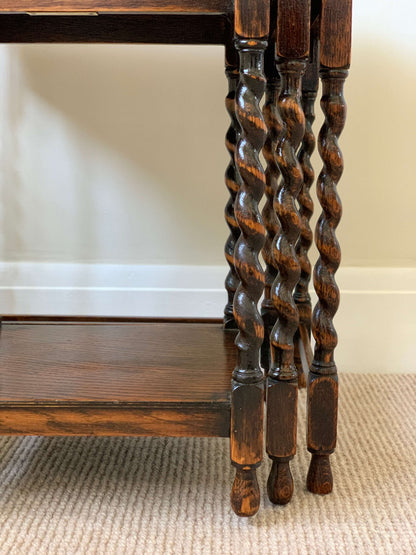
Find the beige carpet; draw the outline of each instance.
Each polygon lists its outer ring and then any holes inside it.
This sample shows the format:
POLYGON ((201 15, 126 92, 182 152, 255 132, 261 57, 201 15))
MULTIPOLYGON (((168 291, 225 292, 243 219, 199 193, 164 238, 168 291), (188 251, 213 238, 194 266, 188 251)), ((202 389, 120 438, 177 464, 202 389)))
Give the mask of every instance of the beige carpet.
MULTIPOLYGON (((404 376, 345 375, 341 377, 341 388, 338 449, 332 459, 335 481, 334 493, 324 498, 307 493, 304 486, 309 457, 304 444, 305 429, 304 420, 305 391, 300 394, 301 407, 298 455, 292 465, 295 478, 295 493, 292 502, 284 508, 272 506, 264 492, 260 512, 253 519, 240 519, 231 512, 228 500, 233 473, 228 462, 228 439, 122 438, 0 438, 0 554, 116 554, 120 553, 151 554, 207 553, 222 554, 354 554, 416 554, 416 374, 404 376)), ((260 472, 260 484, 263 493, 270 463, 266 460, 260 472)))

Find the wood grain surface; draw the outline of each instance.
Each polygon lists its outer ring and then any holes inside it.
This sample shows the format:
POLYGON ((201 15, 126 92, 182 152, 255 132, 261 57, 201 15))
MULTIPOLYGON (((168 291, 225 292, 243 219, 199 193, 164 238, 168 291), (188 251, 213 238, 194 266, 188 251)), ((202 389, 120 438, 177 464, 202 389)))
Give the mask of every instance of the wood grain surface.
POLYGON ((270 4, 268 0, 235 0, 235 31, 237 35, 247 38, 263 38, 267 36, 269 32, 270 4))
POLYGON ((223 332, 220 325, 210 324, 137 323, 128 325, 118 324, 107 325, 93 324, 88 325, 42 324, 3 324, 0 337, 0 371, 1 375, 0 402, 82 402, 86 401, 103 402, 190 402, 227 401, 229 397, 231 372, 235 364, 234 332, 223 332), (203 376, 203 380, 196 377, 198 372, 203 376))
POLYGON ((85 404, 80 405, 56 406, 44 404, 29 406, 0 406, 0 434, 5 435, 79 436, 145 436, 198 437, 229 437, 230 429, 230 406, 225 403, 199 403, 151 405, 153 404, 113 405, 99 406, 95 403, 85 404))
POLYGON ((333 68, 348 68, 351 60, 351 33, 352 11, 352 0, 322 0, 321 17, 320 44, 320 62, 322 66, 333 68))
POLYGON ((168 13, 172 12, 193 13, 228 13, 232 11, 233 4, 231 0, 206 0, 202 1, 196 0, 2 0, 0 3, 0 12, 89 12, 112 13, 148 13, 163 12, 168 13))
POLYGON ((239 284, 239 280, 234 263, 234 255, 235 247, 240 235, 240 230, 235 215, 235 202, 238 191, 240 187, 240 181, 235 162, 235 156, 236 146, 240 137, 240 129, 236 114, 235 98, 237 85, 239 80, 238 58, 238 54, 236 50, 232 51, 231 45, 226 45, 226 75, 228 83, 228 92, 225 102, 226 108, 230 118, 230 124, 226 134, 225 145, 230 157, 230 160, 225 173, 225 183, 229 193, 229 198, 226 204, 225 211, 225 219, 230 231, 225 246, 225 257, 230 268, 225 280, 225 287, 227 291, 228 301, 224 309, 224 327, 227 329, 237 329, 233 311, 234 296, 239 284), (227 63, 231 59, 235 64, 227 63))
POLYGON ((265 71, 267 82, 266 86, 265 101, 263 107, 263 115, 268 132, 263 149, 263 155, 266 163, 265 172, 265 201, 262 212, 262 216, 266 232, 266 237, 262 253, 265 264, 265 285, 264 296, 261 306, 261 314, 264 324, 264 338, 261 350, 261 363, 264 370, 268 373, 270 362, 270 333, 276 321, 277 315, 272 298, 271 289, 277 275, 277 269, 273 259, 272 245, 275 237, 278 233, 280 226, 274 206, 274 199, 278 186, 280 174, 276 158, 276 149, 283 130, 283 123, 278 108, 278 102, 280 83, 275 61, 275 41, 269 44, 265 57, 265 71))
POLYGON ((321 68, 322 92, 321 105, 325 118, 318 137, 318 147, 323 166, 317 180, 317 194, 322 210, 316 226, 315 239, 319 254, 314 270, 314 287, 318 297, 318 301, 314 309, 312 319, 312 330, 315 340, 315 351, 308 382, 308 448, 313 454, 306 485, 311 492, 323 494, 332 491, 332 477, 329 456, 336 444, 338 391, 337 370, 334 354, 338 339, 333 320, 338 309, 340 298, 340 293, 335 279, 335 275, 341 261, 341 249, 335 233, 341 218, 342 206, 337 190, 344 166, 342 153, 338 141, 346 120, 346 105, 343 93, 344 83, 349 71, 345 69, 321 68))
POLYGON ((131 14, 119 15, 109 14, 96 17, 87 17, 76 15, 67 15, 63 17, 44 15, 34 17, 24 14, 3 14, 0 18, 0 43, 117 43, 136 44, 140 43, 153 44, 225 44, 232 33, 232 26, 229 18, 224 15, 214 15, 194 14, 190 15, 178 14, 131 14))
POLYGON ((238 516, 253 516, 259 508, 260 493, 254 470, 261 460, 263 440, 263 372, 260 366, 259 354, 264 337, 263 321, 258 310, 258 303, 264 289, 264 274, 259 255, 264 244, 266 234, 259 210, 259 206, 265 187, 265 175, 259 156, 267 135, 267 130, 260 106, 266 83, 264 72, 264 51, 268 45, 266 41, 238 38, 236 44, 240 59, 240 78, 235 97, 236 114, 241 130, 235 152, 236 169, 241 180, 235 203, 235 216, 241 232, 234 249, 234 263, 240 282, 234 297, 234 315, 239 331, 236 340, 238 359, 233 375, 231 410, 231 461, 237 468, 231 495, 231 506, 238 516))
POLYGON ((278 0, 277 21, 277 55, 284 58, 291 59, 298 59, 305 58, 309 52, 310 30, 310 0, 278 0))
POLYGON ((84 323, 79 325, 60 323, 3 323, 0 337, 0 434, 84 435, 229 435, 231 373, 235 363, 234 332, 222 330, 221 323, 143 323, 116 324, 84 323))

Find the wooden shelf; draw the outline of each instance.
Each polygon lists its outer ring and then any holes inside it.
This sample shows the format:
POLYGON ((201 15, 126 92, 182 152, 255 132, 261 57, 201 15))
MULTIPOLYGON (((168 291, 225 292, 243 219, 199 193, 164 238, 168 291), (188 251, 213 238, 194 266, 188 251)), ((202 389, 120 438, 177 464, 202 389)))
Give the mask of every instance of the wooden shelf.
POLYGON ((207 0, 204 2, 193 0, 181 0, 173 2, 170 0, 58 0, 2 0, 0 7, 0 12, 48 13, 59 14, 72 13, 70 12, 90 14, 101 13, 177 13, 202 13, 206 14, 215 13, 231 13, 233 9, 233 4, 231 0, 207 0))
POLYGON ((182 14, 130 14, 122 16, 122 25, 120 21, 120 15, 108 14, 97 17, 85 17, 78 15, 67 15, 63 17, 44 15, 33 17, 24 13, 12 14, 4 14, 0 13, 0 35, 2 43, 106 43, 137 44, 141 43, 150 44, 227 44, 232 40, 233 32, 232 26, 227 17, 223 15, 211 15, 207 17, 203 14, 186 15, 182 14))
POLYGON ((224 331, 220 323, 182 322, 80 321, 48 320, 3 321, 0 337, 0 434, 55 435, 162 435, 185 436, 229 436, 231 372, 235 364, 234 332, 224 331))

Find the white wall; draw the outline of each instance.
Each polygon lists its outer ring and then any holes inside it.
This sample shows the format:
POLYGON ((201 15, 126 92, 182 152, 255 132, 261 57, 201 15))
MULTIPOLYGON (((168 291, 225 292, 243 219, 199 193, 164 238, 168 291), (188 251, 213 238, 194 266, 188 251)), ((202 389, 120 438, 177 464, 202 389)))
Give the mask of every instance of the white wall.
POLYGON ((3 238, 2 259, 8 260, 102 262, 125 263, 222 263, 222 245, 225 235, 223 211, 226 195, 223 179, 226 157, 223 141, 227 120, 224 105, 223 53, 221 47, 199 47, 36 45, 32 46, 1 46, 3 146, 1 191, 3 208, 3 238))
MULTIPOLYGON (((168 290, 181 288, 182 280, 171 275, 182 276, 184 265, 188 274, 198 276, 203 288, 217 292, 203 309, 192 300, 193 311, 221 314, 221 266, 226 273, 222 249, 227 233, 222 213, 227 197, 222 175, 229 158, 222 142, 229 121, 223 104, 226 91, 222 47, 152 46, 13 45, 0 47, 0 120, 2 129, 0 156, 0 273, 2 312, 39 312, 39 304, 46 313, 119 313, 123 305, 137 313, 145 312, 140 296, 131 301, 132 290, 153 287, 155 265, 166 265, 161 271, 166 278, 158 287, 168 295, 159 305, 145 311, 181 310, 168 290), (124 305, 119 296, 127 287, 130 300, 124 305), (128 276, 141 281, 136 288, 128 276), (100 280, 104 271, 106 275, 104 289, 100 280), (120 291, 115 296, 103 290, 120 291), (151 280, 146 285, 138 276, 151 280), (202 273, 195 267, 204 265, 202 273), (94 291, 101 295, 98 303, 94 291)), ((350 115, 341 141, 346 167, 339 188, 345 211, 338 235, 342 246, 346 293, 339 315, 340 355, 350 367, 361 357, 361 367, 389 371, 415 371, 416 295, 416 189, 414 181, 416 110, 414 98, 416 87, 416 3, 406 0, 365 0, 354 5, 352 69, 345 89, 350 115), (354 286, 360 297, 358 304, 348 303, 348 273, 352 267, 362 271, 354 286), (384 355, 379 352, 380 334, 370 323, 384 321, 384 355), (400 361, 389 354, 401 350, 400 361)), ((315 156, 315 167, 319 169, 319 157, 315 156)))

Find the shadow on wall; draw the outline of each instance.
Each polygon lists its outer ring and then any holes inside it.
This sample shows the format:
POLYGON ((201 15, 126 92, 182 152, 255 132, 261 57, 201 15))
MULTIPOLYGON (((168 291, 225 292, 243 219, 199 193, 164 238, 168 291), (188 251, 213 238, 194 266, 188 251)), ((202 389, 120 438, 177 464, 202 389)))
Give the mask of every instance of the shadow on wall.
MULTIPOLYGON (((416 122, 416 106, 413 93, 416 89, 416 56, 404 60, 402 51, 391 48, 386 52, 386 41, 374 38, 372 42, 361 36, 356 36, 353 42, 352 64, 345 86, 345 99, 347 103, 347 122, 339 141, 344 160, 344 170, 338 190, 343 206, 343 215, 337 232, 342 252, 342 266, 416 266, 415 219, 416 191, 414 184, 414 155, 415 143, 413 132, 416 122)), ((317 116, 314 126, 316 137, 323 121, 319 101, 320 91, 315 109, 317 116)), ((312 229, 321 210, 316 197, 316 184, 312 186, 315 206, 312 229)), ((322 163, 316 150, 312 159, 316 177, 321 169, 322 163)))
MULTIPOLYGON (((223 246, 228 234, 223 215, 227 194, 224 182, 224 171, 229 159, 224 144, 225 132, 228 126, 228 118, 224 105, 227 85, 223 70, 223 47, 180 47, 91 45, 32 45, 14 47, 14 60, 19 63, 26 88, 60 113, 93 142, 103 147, 103 154, 110 151, 140 174, 150 176, 151 195, 147 189, 148 183, 138 182, 136 187, 126 192, 130 197, 122 202, 137 205, 137 218, 145 210, 149 221, 154 213, 154 226, 160 230, 165 225, 164 214, 169 215, 169 225, 176 224, 175 229, 164 229, 165 236, 177 234, 178 242, 184 242, 178 248, 179 263, 205 263, 204 248, 208 251, 206 264, 224 263, 223 246), (155 198, 161 200, 159 206, 152 203, 155 198)), ((16 94, 12 102, 15 106, 14 118, 23 117, 16 94)), ((150 262, 140 260, 143 253, 137 252, 138 263, 150 262)), ((94 197, 86 201, 93 206, 94 197)), ((153 236, 145 224, 145 231, 153 236)), ((123 259, 121 243, 119 253, 123 259)), ((86 212, 82 219, 89 219, 86 212)), ((167 256, 161 263, 169 261, 167 256)))
MULTIPOLYGON (((223 51, 221 47, 33 45, 13 47, 13 60, 21 69, 24 79, 16 78, 11 93, 8 136, 9 150, 5 157, 6 177, 2 193, 2 204, 6 209, 3 219, 4 234, 7 238, 6 256, 15 260, 51 260, 224 265, 223 247, 228 231, 222 216, 227 196, 223 175, 229 157, 223 143, 228 120, 224 105, 227 86, 223 71, 223 51), (22 148, 12 129, 26 120, 18 87, 23 82, 27 95, 36 96, 55 109, 81 134, 88 136, 99 154, 93 166, 80 146, 75 154, 70 153, 66 163, 78 168, 80 179, 66 180, 77 188, 76 196, 66 208, 38 206, 59 189, 59 174, 50 176, 49 193, 43 173, 37 179, 38 161, 33 154, 24 180, 17 154, 22 148), (101 220, 115 208, 110 206, 91 215, 103 190, 101 178, 107 169, 105 155, 114 153, 132 169, 132 177, 126 186, 116 172, 106 178, 113 205, 117 196, 121 199, 114 228, 103 231, 101 220), (29 229, 24 227, 30 212, 38 213, 46 230, 36 233, 37 221, 33 215, 29 229), (58 231, 52 245, 51 228, 58 231), (151 177, 140 180, 141 173, 151 177)), ((369 39, 360 35, 354 39, 352 66, 345 92, 348 109, 347 124, 339 142, 345 158, 345 171, 338 189, 345 209, 338 232, 344 266, 414 266, 416 262, 415 221, 416 189, 412 184, 414 151, 413 130, 416 124, 416 109, 413 97, 416 86, 416 57, 399 64, 401 52, 392 48, 387 52, 379 38, 369 39)), ((316 135, 323 120, 317 103, 316 135)), ((319 156, 314 154, 316 176, 322 166, 319 156)), ((40 146, 27 141, 26 152, 40 146)), ((313 227, 320 210, 316 199, 313 227)))

